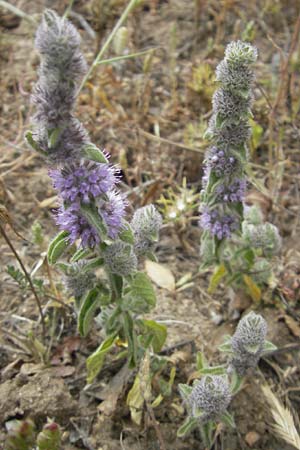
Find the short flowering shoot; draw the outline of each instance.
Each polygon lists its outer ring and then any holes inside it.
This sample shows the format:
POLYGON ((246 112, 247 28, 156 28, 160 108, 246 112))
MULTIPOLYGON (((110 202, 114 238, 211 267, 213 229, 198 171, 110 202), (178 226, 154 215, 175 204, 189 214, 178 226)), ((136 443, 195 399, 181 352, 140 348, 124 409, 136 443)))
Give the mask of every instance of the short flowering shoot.
POLYGON ((236 330, 232 337, 228 336, 223 344, 218 349, 228 355, 227 365, 210 367, 200 352, 197 358, 197 373, 201 376, 200 380, 195 380, 192 386, 184 384, 179 384, 179 390, 188 414, 187 418, 178 431, 178 436, 183 436, 199 427, 203 443, 207 448, 211 448, 213 441, 213 435, 219 421, 226 425, 235 428, 234 417, 227 411, 233 397, 240 389, 245 375, 256 368, 261 357, 277 349, 273 344, 265 339, 267 334, 267 324, 263 317, 252 311, 240 320, 236 330))

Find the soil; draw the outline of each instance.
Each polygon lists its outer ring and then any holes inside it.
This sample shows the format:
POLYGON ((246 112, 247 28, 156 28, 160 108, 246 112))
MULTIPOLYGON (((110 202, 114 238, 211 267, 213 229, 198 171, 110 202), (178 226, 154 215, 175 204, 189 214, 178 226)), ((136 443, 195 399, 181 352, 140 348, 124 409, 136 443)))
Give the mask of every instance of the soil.
MULTIPOLYGON (((86 339, 78 337, 71 299, 61 297, 61 303, 45 297, 42 304, 48 318, 45 348, 41 342, 41 326, 34 297, 29 290, 21 288, 7 273, 7 265, 18 266, 14 256, 4 239, 0 239, 0 314, 1 332, 0 349, 0 448, 6 436, 5 421, 31 417, 39 428, 51 417, 63 428, 63 449, 118 450, 205 450, 196 431, 184 439, 176 438, 176 431, 186 416, 178 391, 178 383, 186 383, 195 373, 196 351, 203 351, 211 364, 223 363, 218 347, 226 334, 232 334, 240 316, 252 309, 262 314, 268 322, 268 339, 281 349, 271 357, 261 360, 258 370, 247 378, 245 385, 233 400, 230 409, 234 414, 237 428, 221 430, 213 446, 213 450, 279 450, 292 448, 272 431, 270 410, 259 386, 267 382, 277 396, 292 412, 300 435, 300 351, 287 346, 299 343, 300 334, 299 145, 300 132, 299 113, 300 83, 299 34, 293 52, 289 55, 300 12, 298 0, 265 1, 211 0, 148 0, 134 10, 126 24, 129 31, 128 51, 135 52, 150 48, 157 48, 150 59, 139 58, 101 66, 96 70, 78 99, 77 115, 89 131, 93 142, 111 153, 112 161, 120 165, 123 174, 122 189, 130 196, 129 216, 135 207, 156 201, 170 188, 179 190, 185 176, 197 193, 201 188, 203 153, 207 144, 202 138, 211 110, 211 96, 214 89, 213 74, 229 40, 244 38, 246 31, 259 50, 253 112, 255 120, 262 128, 261 135, 251 145, 251 161, 262 192, 253 187, 249 193, 249 202, 259 202, 267 219, 277 225, 283 238, 282 254, 274 262, 275 277, 271 286, 266 287, 261 301, 256 303, 244 292, 233 293, 222 284, 212 296, 207 293, 209 272, 198 273, 200 263, 198 245, 201 233, 196 218, 189 216, 179 225, 166 220, 157 250, 158 261, 170 270, 177 281, 184 275, 191 274, 191 282, 186 289, 170 290, 157 286, 157 307, 148 318, 168 322, 168 338, 162 353, 170 359, 161 376, 167 382, 172 366, 177 370, 171 392, 154 410, 156 424, 148 410, 144 409, 140 427, 132 422, 126 398, 135 376, 112 355, 107 358, 103 370, 91 386, 86 386, 86 358, 98 346, 102 336, 96 325, 86 339), (288 56, 290 60, 285 73, 281 71, 288 56), (284 95, 277 96, 283 79, 284 95), (201 75, 199 68, 207 71, 201 75)), ((59 294, 64 292, 60 274, 52 269, 50 278, 45 258, 47 245, 56 232, 52 214, 56 198, 43 161, 25 145, 23 135, 30 126, 31 107, 30 94, 37 75, 38 57, 34 49, 35 24, 0 8, 1 107, 0 205, 12 222, 4 229, 27 268, 48 286, 53 282, 59 294), (38 222, 42 226, 43 243, 35 244, 32 226, 38 222)), ((82 35, 84 53, 90 63, 124 8, 125 1, 74 0, 72 19, 82 35), (83 18, 96 35, 93 39, 87 28, 77 17, 83 18)), ((62 15, 69 2, 54 0, 11 0, 10 3, 38 21, 43 9, 49 6, 62 15)), ((153 400, 159 393, 158 380, 153 379, 153 400)), ((115 56, 112 49, 106 57, 115 56)))

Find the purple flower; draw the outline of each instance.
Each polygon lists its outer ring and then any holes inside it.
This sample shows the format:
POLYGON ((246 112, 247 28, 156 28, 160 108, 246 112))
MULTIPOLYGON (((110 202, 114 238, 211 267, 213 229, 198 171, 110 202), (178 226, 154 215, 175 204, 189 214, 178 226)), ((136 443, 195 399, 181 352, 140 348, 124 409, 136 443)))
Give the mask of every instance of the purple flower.
POLYGON ((215 146, 213 146, 208 150, 206 157, 207 167, 208 167, 215 172, 216 176, 221 177, 225 175, 230 175, 237 170, 239 164, 236 158, 229 153, 229 152, 215 146))
POLYGON ((226 214, 221 212, 216 209, 211 210, 207 207, 204 207, 202 213, 200 220, 200 224, 204 230, 208 230, 212 235, 217 237, 220 241, 224 238, 229 238, 233 232, 239 228, 239 221, 237 217, 231 214, 226 214))
POLYGON ((110 190, 106 195, 107 199, 101 199, 97 204, 98 210, 107 227, 109 237, 112 239, 116 239, 122 227, 123 219, 125 215, 125 210, 127 203, 124 198, 119 192, 115 190, 110 190))
POLYGON ((70 232, 69 239, 70 243, 74 243, 77 239, 81 239, 81 246, 84 247, 93 248, 100 242, 100 238, 98 233, 96 229, 88 223, 88 222, 81 212, 79 204, 74 204, 67 208, 63 206, 60 207, 57 213, 56 222, 60 229, 66 231, 70 232))
POLYGON ((217 193, 219 201, 230 202, 241 202, 244 200, 247 183, 245 179, 240 179, 236 178, 228 184, 224 183, 220 184, 216 187, 215 192, 217 193))
POLYGON ((104 163, 88 162, 85 160, 81 160, 79 164, 73 163, 66 164, 62 169, 58 169, 50 170, 49 174, 53 180, 53 187, 58 190, 63 200, 72 203, 81 201, 87 203, 111 190, 115 185, 118 180, 116 173, 117 171, 115 167, 104 163))

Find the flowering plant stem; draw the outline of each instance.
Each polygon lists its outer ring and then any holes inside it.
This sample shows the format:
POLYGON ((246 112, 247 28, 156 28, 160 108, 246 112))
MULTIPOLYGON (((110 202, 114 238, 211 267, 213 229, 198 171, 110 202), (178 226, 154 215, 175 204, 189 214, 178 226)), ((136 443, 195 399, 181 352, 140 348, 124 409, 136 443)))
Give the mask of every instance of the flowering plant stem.
POLYGON ((15 257, 19 263, 22 270, 27 280, 31 290, 35 298, 38 308, 41 320, 43 341, 44 341, 46 328, 45 327, 45 321, 43 312, 40 299, 33 284, 30 276, 18 253, 12 243, 1 224, 0 225, 0 231, 7 244, 13 253, 15 257))
POLYGON ((112 41, 117 32, 127 18, 129 14, 138 1, 136 0, 130 0, 130 1, 117 22, 115 26, 109 35, 106 41, 102 47, 98 54, 81 83, 77 92, 77 96, 79 94, 83 87, 90 77, 92 73, 95 68, 100 63, 101 59, 105 53, 112 41))

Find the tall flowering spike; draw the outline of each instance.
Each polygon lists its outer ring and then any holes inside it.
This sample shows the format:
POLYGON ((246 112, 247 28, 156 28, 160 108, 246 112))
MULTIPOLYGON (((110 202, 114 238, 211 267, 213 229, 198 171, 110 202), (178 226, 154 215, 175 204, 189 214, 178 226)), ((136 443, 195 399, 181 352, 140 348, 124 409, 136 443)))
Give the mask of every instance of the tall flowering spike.
POLYGON ((200 379, 194 386, 189 398, 189 402, 193 416, 200 416, 200 420, 203 424, 210 420, 215 420, 225 412, 231 400, 231 395, 229 382, 227 376, 215 375, 207 375, 200 379))
POLYGON ((206 153, 202 197, 202 203, 200 207, 201 217, 200 224, 207 232, 204 237, 205 239, 213 237, 219 240, 230 238, 232 233, 240 231, 243 218, 243 203, 247 186, 246 175, 246 169, 248 154, 246 145, 251 133, 249 121, 252 98, 251 86, 254 78, 250 65, 256 61, 258 51, 250 44, 237 41, 229 44, 226 49, 224 59, 218 66, 216 70, 216 76, 220 84, 213 97, 213 114, 209 124, 207 135, 212 141, 212 146, 206 153))
POLYGON ((231 365, 236 370, 239 375, 243 376, 249 368, 255 368, 257 365, 259 360, 263 353, 264 349, 265 340, 267 332, 267 324, 263 317, 253 312, 251 312, 241 319, 234 334, 231 339, 231 342, 233 354, 231 365))
POLYGON ((86 70, 86 64, 80 49, 80 37, 74 26, 67 20, 58 16, 54 11, 46 10, 42 22, 38 28, 36 35, 35 45, 41 56, 41 62, 38 81, 35 87, 32 98, 36 111, 34 118, 35 127, 33 137, 35 144, 50 161, 54 163, 64 162, 68 158, 78 155, 83 145, 88 144, 88 136, 84 128, 78 120, 73 116, 77 87, 79 81, 86 70))
POLYGON ((123 276, 127 276, 131 274, 137 270, 137 258, 133 250, 133 246, 122 241, 117 241, 112 244, 108 246, 104 252, 104 257, 106 264, 109 268, 112 273, 117 274, 123 276))
POLYGON ((140 208, 135 212, 131 222, 131 226, 133 230, 135 242, 134 246, 136 252, 139 257, 146 254, 152 250, 159 237, 159 231, 162 225, 162 218, 155 208, 152 204, 140 208))

